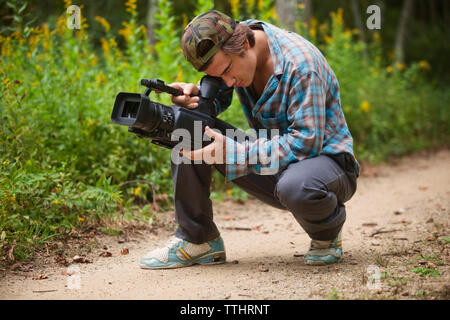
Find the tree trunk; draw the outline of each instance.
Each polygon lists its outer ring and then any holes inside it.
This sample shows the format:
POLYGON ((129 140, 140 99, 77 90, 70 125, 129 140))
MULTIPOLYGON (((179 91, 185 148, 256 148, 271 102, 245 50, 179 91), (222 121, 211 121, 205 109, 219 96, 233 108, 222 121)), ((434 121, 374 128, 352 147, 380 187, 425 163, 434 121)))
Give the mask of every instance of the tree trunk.
POLYGON ((276 3, 276 10, 281 23, 289 30, 294 31, 295 29, 295 22, 297 19, 297 0, 277 0, 276 3))
POLYGON ((147 13, 146 17, 147 31, 147 37, 149 41, 150 46, 154 46, 156 42, 155 33, 154 31, 156 27, 155 18, 154 18, 157 11, 157 0, 148 0, 147 13))
POLYGON ((362 21, 360 12, 360 8, 358 2, 358 0, 351 0, 351 5, 353 16, 355 26, 359 31, 359 35, 360 39, 364 44, 364 56, 367 60, 368 59, 368 55, 366 45, 367 44, 365 34, 365 30, 362 21))
POLYGON ((404 0, 402 10, 398 27, 396 37, 394 51, 394 63, 404 63, 404 50, 407 28, 407 22, 411 15, 413 7, 413 0, 404 0))
POLYGON ((312 15, 312 0, 299 0, 299 4, 302 4, 304 7, 300 18, 302 23, 306 23, 306 34, 309 34, 310 24, 311 19, 312 15))

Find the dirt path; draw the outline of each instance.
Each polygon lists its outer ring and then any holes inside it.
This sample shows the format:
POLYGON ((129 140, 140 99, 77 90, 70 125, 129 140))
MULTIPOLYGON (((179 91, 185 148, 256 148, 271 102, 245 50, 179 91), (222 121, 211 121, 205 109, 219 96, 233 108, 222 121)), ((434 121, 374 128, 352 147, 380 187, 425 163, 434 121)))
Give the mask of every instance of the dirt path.
POLYGON ((71 265, 80 268, 70 277, 67 268, 53 265, 44 269, 34 269, 30 272, 9 271, 0 278, 0 299, 337 299, 450 299, 449 239, 450 183, 450 150, 444 150, 435 154, 410 157, 391 165, 373 168, 360 178, 357 193, 347 204, 348 214, 343 234, 344 260, 336 266, 312 267, 304 265, 303 256, 309 246, 309 239, 289 212, 271 208, 257 201, 248 201, 244 205, 228 202, 215 205, 215 219, 222 233, 227 252, 227 264, 215 266, 200 266, 170 270, 141 270, 138 265, 140 257, 153 248, 164 243, 170 235, 169 231, 159 232, 158 236, 150 234, 137 235, 120 244, 115 237, 104 237, 100 239, 112 256, 107 258, 98 256, 103 249, 94 249, 88 258, 94 263, 71 265), (119 255, 124 246, 130 250, 128 255, 119 255), (32 280, 39 274, 45 274, 48 279, 32 280))

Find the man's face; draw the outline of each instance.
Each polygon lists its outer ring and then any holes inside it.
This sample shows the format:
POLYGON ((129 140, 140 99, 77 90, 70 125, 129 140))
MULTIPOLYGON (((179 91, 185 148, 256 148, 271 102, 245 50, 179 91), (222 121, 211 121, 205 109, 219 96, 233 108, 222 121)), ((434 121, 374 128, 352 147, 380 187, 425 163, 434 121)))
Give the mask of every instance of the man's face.
POLYGON ((252 50, 247 48, 243 57, 235 55, 229 55, 220 50, 215 54, 211 63, 205 71, 208 75, 222 78, 228 87, 247 87, 252 84, 256 68, 256 57, 252 50))

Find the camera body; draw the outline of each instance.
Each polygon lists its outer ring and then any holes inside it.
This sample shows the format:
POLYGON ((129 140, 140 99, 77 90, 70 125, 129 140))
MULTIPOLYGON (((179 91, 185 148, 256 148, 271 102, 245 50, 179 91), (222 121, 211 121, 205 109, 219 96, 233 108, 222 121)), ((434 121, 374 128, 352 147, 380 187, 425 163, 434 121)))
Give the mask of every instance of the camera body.
POLYGON ((153 90, 163 91, 175 95, 184 95, 182 92, 166 85, 161 80, 155 79, 151 80, 145 79, 141 79, 141 84, 148 88, 144 94, 124 92, 120 92, 116 97, 111 117, 111 122, 128 127, 128 131, 133 133, 142 138, 150 139, 155 144, 170 149, 180 143, 172 133, 177 129, 183 129, 187 130, 192 138, 188 141, 183 141, 185 150, 190 145, 190 150, 194 150, 206 145, 211 142, 205 142, 194 144, 195 128, 196 120, 201 122, 201 132, 203 133, 206 126, 220 130, 225 135, 225 129, 236 129, 236 128, 214 116, 214 100, 219 90, 223 83, 220 78, 208 76, 204 76, 200 82, 199 103, 198 107, 194 109, 190 109, 174 105, 167 106, 150 100, 149 94, 153 90))

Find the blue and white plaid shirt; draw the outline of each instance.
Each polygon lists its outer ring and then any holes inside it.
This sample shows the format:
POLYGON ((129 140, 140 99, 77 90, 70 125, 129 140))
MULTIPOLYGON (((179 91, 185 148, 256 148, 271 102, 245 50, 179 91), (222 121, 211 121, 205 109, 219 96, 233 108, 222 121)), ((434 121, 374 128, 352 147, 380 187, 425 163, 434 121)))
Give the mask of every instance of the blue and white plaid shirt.
MULTIPOLYGON (((227 137, 226 177, 228 181, 251 173, 260 174, 274 174, 286 168, 290 163, 322 154, 336 154, 344 152, 351 154, 355 162, 355 170, 359 175, 359 165, 354 156, 353 147, 353 140, 346 123, 340 101, 339 86, 337 78, 321 52, 307 40, 295 33, 284 30, 270 24, 254 20, 242 22, 249 25, 260 24, 267 36, 274 67, 274 72, 268 81, 262 94, 256 102, 249 88, 234 87, 250 126, 254 130, 265 129, 279 129, 279 134, 275 136, 267 135, 257 135, 256 141, 237 143, 227 137)), ((216 114, 223 112, 231 103, 233 89, 225 87, 216 101, 216 114)))

